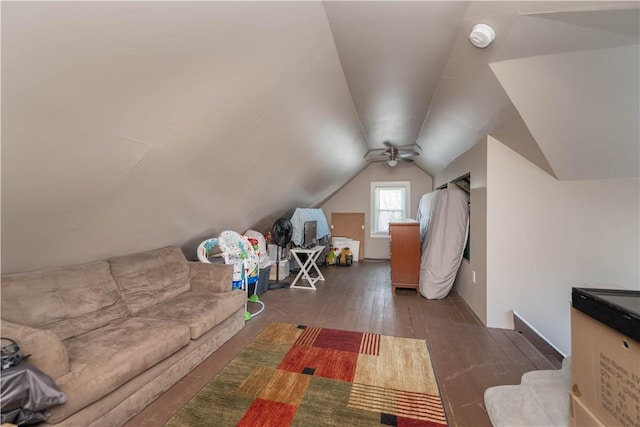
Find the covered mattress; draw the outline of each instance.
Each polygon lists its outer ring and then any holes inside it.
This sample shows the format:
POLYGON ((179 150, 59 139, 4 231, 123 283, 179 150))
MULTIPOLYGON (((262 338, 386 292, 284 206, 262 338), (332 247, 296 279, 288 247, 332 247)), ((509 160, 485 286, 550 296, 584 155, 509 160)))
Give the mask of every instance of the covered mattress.
POLYGON ((447 296, 453 285, 462 259, 467 237, 469 225, 469 194, 457 188, 448 188, 425 194, 421 197, 418 210, 417 219, 420 223, 421 247, 421 262, 419 280, 419 291, 425 297, 431 299, 441 299, 447 296))

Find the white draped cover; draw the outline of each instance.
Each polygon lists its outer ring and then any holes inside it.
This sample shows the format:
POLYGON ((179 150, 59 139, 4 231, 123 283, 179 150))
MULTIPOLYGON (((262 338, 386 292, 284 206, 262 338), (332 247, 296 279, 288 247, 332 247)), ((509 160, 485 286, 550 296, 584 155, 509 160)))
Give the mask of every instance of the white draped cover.
POLYGON ((291 241, 297 246, 301 246, 303 244, 304 236, 304 223, 307 221, 317 221, 316 238, 319 240, 324 237, 330 235, 329 227, 326 218, 322 209, 314 208, 296 208, 290 220, 292 223, 293 229, 291 241))
POLYGON ((448 188, 425 194, 421 197, 416 219, 420 222, 421 252, 421 263, 419 281, 419 292, 428 299, 442 299, 448 295, 454 283, 464 252, 469 226, 469 194, 457 188, 448 188))

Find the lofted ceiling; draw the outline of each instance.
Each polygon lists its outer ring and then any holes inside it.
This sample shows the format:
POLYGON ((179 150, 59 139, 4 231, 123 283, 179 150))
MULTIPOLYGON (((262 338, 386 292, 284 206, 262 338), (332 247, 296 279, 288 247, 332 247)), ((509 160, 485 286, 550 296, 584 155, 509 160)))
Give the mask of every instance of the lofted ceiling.
POLYGON ((344 72, 367 139, 372 148, 381 147, 385 140, 401 146, 415 143, 417 139, 459 30, 459 26, 467 7, 467 2, 407 2, 400 5, 394 2, 325 2, 324 4, 344 72))
POLYGON ((418 143, 422 150, 414 164, 433 176, 489 133, 558 179, 597 179, 639 176, 639 25, 638 2, 395 1, 367 2, 97 2, 2 2, 2 270, 8 272, 79 262, 172 244, 191 245, 224 229, 268 228, 275 219, 298 206, 318 206, 369 164, 362 158, 369 148, 381 148, 386 140, 398 145, 418 143), (486 49, 475 49, 467 39, 472 26, 481 22, 494 26, 497 40, 486 49))
POLYGON ((638 78, 640 74, 638 53, 640 34, 639 2, 542 2, 497 1, 433 2, 326 2, 325 6, 347 81, 370 147, 378 148, 386 140, 403 145, 417 142, 424 150, 415 163, 430 174, 435 174, 489 133, 558 179, 594 179, 638 176, 640 152, 638 121, 640 115, 638 78), (491 24, 497 34, 495 42, 484 50, 470 45, 468 37, 473 26, 479 23, 491 24))

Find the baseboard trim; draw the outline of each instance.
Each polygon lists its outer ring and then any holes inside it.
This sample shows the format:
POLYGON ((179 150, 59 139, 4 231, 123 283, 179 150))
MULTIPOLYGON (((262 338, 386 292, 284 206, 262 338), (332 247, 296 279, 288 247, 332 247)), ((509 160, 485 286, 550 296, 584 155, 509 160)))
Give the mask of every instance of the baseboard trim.
POLYGON ((564 356, 537 331, 525 320, 514 311, 513 313, 514 325, 514 330, 521 334, 546 358, 557 368, 561 367, 564 356))

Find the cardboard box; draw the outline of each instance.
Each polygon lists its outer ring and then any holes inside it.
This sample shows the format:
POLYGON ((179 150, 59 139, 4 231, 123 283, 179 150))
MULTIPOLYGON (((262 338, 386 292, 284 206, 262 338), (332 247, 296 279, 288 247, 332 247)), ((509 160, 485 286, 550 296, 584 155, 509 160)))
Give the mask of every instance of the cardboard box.
MULTIPOLYGON (((282 280, 286 278, 290 275, 290 265, 289 260, 281 260, 280 263, 279 275, 278 280, 282 280)), ((276 268, 275 266, 276 262, 272 260, 270 268, 269 280, 276 281, 276 268)))
POLYGON ((582 400, 572 393, 570 393, 570 427, 606 427, 597 417, 585 404, 582 400))
POLYGON ((640 343, 620 333, 576 309, 571 308, 572 350, 572 392, 584 405, 589 410, 606 426, 640 426, 640 343))

